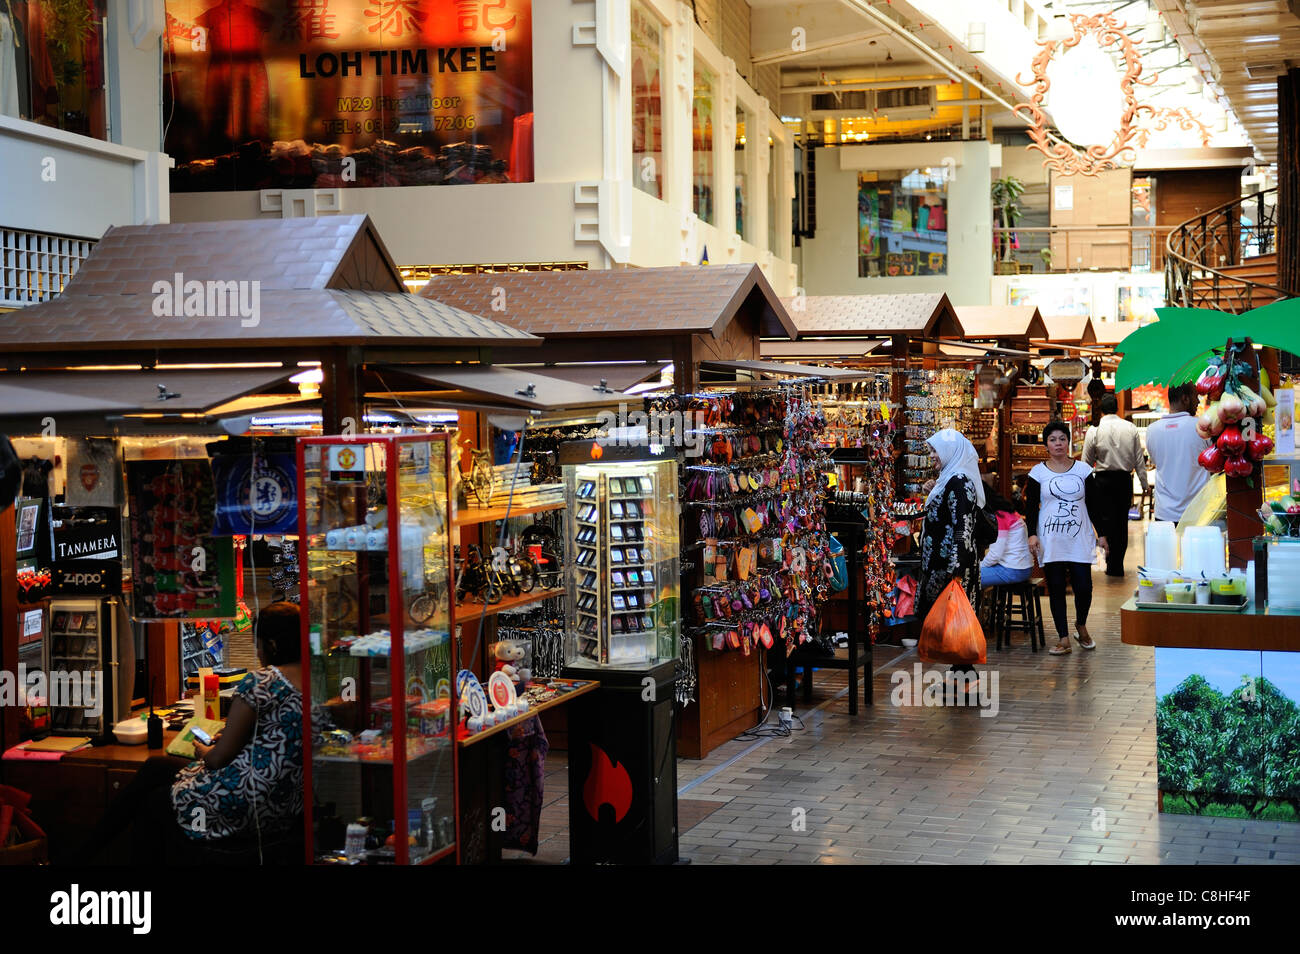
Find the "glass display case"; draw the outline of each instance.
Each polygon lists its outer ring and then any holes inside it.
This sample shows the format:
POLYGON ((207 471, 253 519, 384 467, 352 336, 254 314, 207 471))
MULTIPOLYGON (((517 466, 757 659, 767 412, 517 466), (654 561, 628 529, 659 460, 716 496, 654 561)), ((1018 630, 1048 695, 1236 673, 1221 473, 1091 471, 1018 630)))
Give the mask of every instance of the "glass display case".
POLYGON ((63 686, 80 688, 80 692, 60 692, 58 698, 50 698, 52 734, 102 736, 108 735, 113 717, 117 659, 116 598, 56 599, 50 602, 50 637, 45 670, 50 674, 59 673, 63 686))
POLYGON ((605 447, 599 460, 591 460, 589 441, 562 446, 560 456, 566 489, 565 580, 567 603, 566 664, 571 667, 647 668, 677 657, 680 624, 677 465, 675 458, 655 458, 645 449, 605 447))
POLYGON ((304 753, 309 861, 347 864, 419 864, 454 856, 457 850, 454 648, 450 633, 450 528, 454 517, 450 495, 448 439, 441 434, 302 438, 298 442, 300 565, 308 569, 303 598, 305 704, 312 729, 304 753))

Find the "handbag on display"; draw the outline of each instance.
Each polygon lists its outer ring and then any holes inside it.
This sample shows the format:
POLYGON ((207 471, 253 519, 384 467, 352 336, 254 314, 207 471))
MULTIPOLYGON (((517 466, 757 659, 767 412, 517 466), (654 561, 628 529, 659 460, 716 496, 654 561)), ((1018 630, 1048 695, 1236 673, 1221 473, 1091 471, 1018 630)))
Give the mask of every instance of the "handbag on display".
POLYGON ((829 545, 830 557, 833 570, 829 583, 831 590, 835 592, 842 592, 848 588, 848 575, 847 562, 843 545, 833 533, 829 535, 829 545))

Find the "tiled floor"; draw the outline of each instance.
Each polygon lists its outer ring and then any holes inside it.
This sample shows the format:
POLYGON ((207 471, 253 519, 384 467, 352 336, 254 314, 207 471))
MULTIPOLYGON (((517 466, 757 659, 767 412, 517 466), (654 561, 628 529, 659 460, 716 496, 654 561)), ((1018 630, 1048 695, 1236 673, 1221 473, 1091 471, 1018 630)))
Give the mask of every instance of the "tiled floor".
MULTIPOLYGON (((899 706, 890 703, 892 671, 913 671, 915 652, 877 646, 874 705, 848 716, 846 674, 819 671, 812 709, 796 709, 805 727, 788 738, 729 743, 701 761, 678 761, 680 857, 698 863, 1170 863, 1300 863, 1300 825, 1157 814, 1153 650, 1119 642, 1119 607, 1132 592, 1135 575, 1119 580, 1097 574, 1090 629, 1099 649, 1060 657, 1031 652, 1025 640, 1001 652, 990 649, 987 669, 998 676, 998 713, 982 718, 979 708, 899 706)), ((567 854, 564 754, 558 752, 548 763, 548 797, 538 861, 562 861, 567 854)), ((1130 567, 1138 561, 1141 543, 1129 549, 1130 567)))

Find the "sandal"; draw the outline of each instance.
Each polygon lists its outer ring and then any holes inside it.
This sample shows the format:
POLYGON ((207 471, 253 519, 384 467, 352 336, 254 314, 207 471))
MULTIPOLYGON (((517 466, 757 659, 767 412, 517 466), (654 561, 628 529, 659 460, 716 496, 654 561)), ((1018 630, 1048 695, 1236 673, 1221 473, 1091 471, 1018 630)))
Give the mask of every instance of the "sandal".
POLYGON ((1084 650, 1096 650, 1096 643, 1090 636, 1085 625, 1075 623, 1077 631, 1076 638, 1084 650))
POLYGON ((1072 653, 1072 648, 1067 641, 1065 644, 1059 643, 1047 651, 1051 655, 1064 655, 1072 653))

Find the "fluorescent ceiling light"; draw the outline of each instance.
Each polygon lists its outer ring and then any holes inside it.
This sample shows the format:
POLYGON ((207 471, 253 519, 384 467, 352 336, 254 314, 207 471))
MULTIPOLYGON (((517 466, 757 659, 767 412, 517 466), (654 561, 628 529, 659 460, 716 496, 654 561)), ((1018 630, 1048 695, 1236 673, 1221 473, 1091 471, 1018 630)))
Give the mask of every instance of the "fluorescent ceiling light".
POLYGON ((1265 35, 1254 37, 1244 38, 1242 42, 1246 44, 1273 43, 1280 42, 1280 35, 1265 35))

